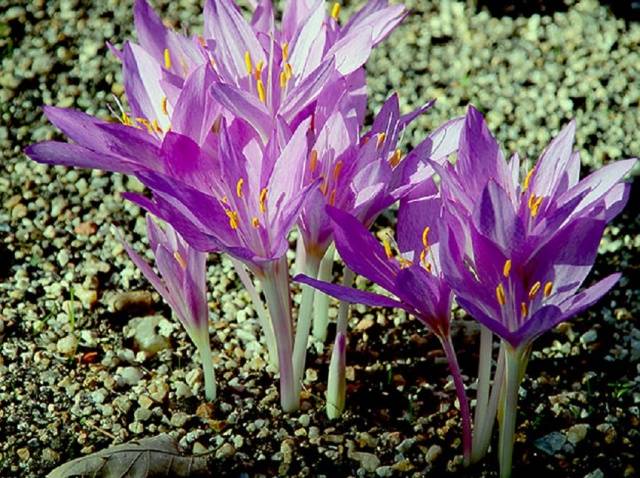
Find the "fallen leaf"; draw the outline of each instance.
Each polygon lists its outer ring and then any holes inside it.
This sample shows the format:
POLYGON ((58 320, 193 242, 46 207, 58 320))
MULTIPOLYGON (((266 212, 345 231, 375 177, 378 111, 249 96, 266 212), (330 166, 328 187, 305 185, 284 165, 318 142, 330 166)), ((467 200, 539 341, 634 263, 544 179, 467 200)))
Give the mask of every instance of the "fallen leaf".
POLYGON ((206 455, 186 456, 182 454, 177 442, 167 434, 162 434, 155 437, 142 439, 111 447, 106 449, 68 462, 54 469, 48 474, 46 478, 61 478, 82 477, 123 478, 184 477, 209 476, 206 455))

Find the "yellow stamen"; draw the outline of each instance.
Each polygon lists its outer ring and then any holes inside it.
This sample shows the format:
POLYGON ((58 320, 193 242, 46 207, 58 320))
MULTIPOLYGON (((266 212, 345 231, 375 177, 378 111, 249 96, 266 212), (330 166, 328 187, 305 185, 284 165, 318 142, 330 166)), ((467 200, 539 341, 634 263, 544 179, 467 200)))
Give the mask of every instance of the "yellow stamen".
POLYGON ((332 7, 331 12, 331 17, 336 20, 337 20, 338 17, 341 9, 341 5, 337 2, 335 2, 332 7))
POLYGON ((157 119, 154 119, 151 124, 153 128, 156 133, 162 133, 162 128, 161 128, 157 119))
POLYGON ((259 100, 264 104, 266 100, 266 96, 263 81, 261 80, 257 80, 257 89, 259 100))
POLYGON ((246 69, 248 75, 251 75, 253 69, 252 67, 252 63, 251 56, 249 52, 250 51, 246 51, 244 57, 246 69))
POLYGON ((400 264, 401 268, 407 268, 412 266, 413 264, 413 262, 401 256, 400 255, 397 259, 400 264))
POLYGON ((334 168, 333 175, 334 181, 337 181, 340 175, 342 169, 344 165, 342 160, 339 160, 336 164, 334 168))
POLYGON ((543 197, 538 197, 532 194, 529 198, 528 202, 528 206, 530 209, 531 216, 534 217, 538 214, 539 210, 539 208, 543 199, 543 197))
POLYGON ((431 263, 426 262, 424 266, 426 270, 430 273, 432 272, 432 267, 431 263))
POLYGON ((326 196, 328 191, 328 182, 325 180, 320 186, 319 188, 321 192, 324 196, 326 196))
POLYGON ((286 75, 284 71, 282 71, 279 76, 279 80, 280 88, 283 89, 286 87, 288 81, 286 75))
POLYGON ((238 228, 238 213, 234 211, 228 210, 225 211, 229 219, 229 223, 230 227, 234 230, 238 228))
POLYGON ((395 168, 401 161, 402 157, 402 154, 400 149, 396 149, 389 159, 389 163, 391 167, 395 168))
POLYGON ((496 288, 496 296, 498 301, 501 306, 504 306, 506 303, 506 297, 504 287, 502 283, 499 283, 497 287, 496 288))
POLYGON ((164 51, 164 63, 165 67, 167 70, 171 69, 172 64, 171 59, 170 53, 168 48, 165 48, 164 51))
POLYGON ((383 238, 382 242, 384 249, 386 255, 388 259, 392 259, 393 257, 393 252, 390 244, 387 238, 383 238))
POLYGON ((289 46, 288 42, 284 42, 282 45, 282 58, 285 63, 288 59, 289 55, 289 46))
POLYGON ((129 126, 133 126, 134 124, 133 122, 126 112, 123 111, 121 116, 121 120, 123 124, 129 126))
POLYGON ((226 195, 222 197, 221 202, 226 205, 227 203, 228 205, 228 198, 226 195))
POLYGON ((243 178, 239 178, 236 184, 236 193, 238 198, 242 198, 243 194, 242 187, 243 189, 244 180, 243 178))
POLYGON ((267 212, 266 211, 266 203, 268 192, 268 188, 263 188, 260 193, 259 198, 259 203, 260 211, 263 213, 267 212))
POLYGON ((161 109, 163 113, 165 116, 169 116, 168 110, 167 107, 167 97, 165 96, 163 96, 161 102, 161 109))
POLYGON ((312 149, 309 156, 309 169, 311 173, 314 173, 317 167, 318 157, 318 151, 314 149, 312 149))
POLYGON ((329 203, 332 207, 333 206, 335 205, 336 193, 337 193, 336 189, 333 189, 330 195, 329 199, 329 203))
POLYGON ((428 226, 427 226, 423 229, 422 236, 422 243, 425 250, 429 249, 428 235, 430 231, 430 227, 428 226))
POLYGON ((187 263, 179 252, 180 251, 175 251, 173 255, 175 259, 183 270, 187 268, 187 263))
POLYGON ((426 260, 428 252, 428 248, 427 250, 426 248, 422 250, 420 254, 420 263, 424 265, 427 269, 428 270, 430 270, 430 265, 426 260))
POLYGON ((544 297, 548 297, 552 292, 553 288, 553 284, 551 281, 547 281, 543 289, 544 297))
POLYGON ((512 263, 511 259, 509 259, 505 261, 503 268, 503 274, 505 278, 508 278, 509 277, 512 265, 512 263))
POLYGON ((537 281, 531 288, 528 294, 529 299, 532 301, 540 289, 541 288, 541 284, 540 281, 537 281))
POLYGON ((527 316, 528 314, 528 307, 527 303, 523 302, 521 302, 521 315, 523 318, 527 316))
POLYGON ((379 149, 383 143, 386 138, 386 133, 382 132, 380 133, 378 133, 376 147, 379 149))
POLYGON ((221 116, 218 116, 214 122, 212 126, 211 131, 213 134, 217 134, 220 132, 221 124, 221 116))
POLYGON ((290 80, 293 75, 292 67, 289 63, 285 63, 284 68, 284 72, 286 76, 287 82, 290 80))
POLYGON ((146 128, 149 133, 153 133, 153 130, 150 122, 145 118, 141 117, 137 117, 136 120, 139 123, 146 127, 146 128))
POLYGON ((530 184, 531 179, 534 171, 534 168, 532 168, 527 174, 523 182, 523 191, 526 191, 528 188, 530 184))
POLYGON ((264 65, 264 64, 263 60, 260 60, 256 66, 255 70, 255 74, 254 76, 257 82, 261 77, 261 75, 264 65))
POLYGON ((253 217, 252 220, 252 226, 257 229, 258 228, 260 227, 260 223, 258 218, 257 217, 253 217))

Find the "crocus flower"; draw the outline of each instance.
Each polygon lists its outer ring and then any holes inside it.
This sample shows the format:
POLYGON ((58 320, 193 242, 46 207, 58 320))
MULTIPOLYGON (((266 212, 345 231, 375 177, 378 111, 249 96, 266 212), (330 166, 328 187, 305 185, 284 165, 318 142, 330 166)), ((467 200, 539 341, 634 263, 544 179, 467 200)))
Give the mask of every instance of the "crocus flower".
POLYGON ((593 265, 605 226, 625 205, 630 186, 620 181, 636 160, 619 161, 604 167, 579 181, 579 156, 572 149, 575 126, 572 121, 551 143, 531 170, 519 178, 519 160, 517 156, 507 163, 479 113, 471 107, 467 115, 456 165, 442 168, 442 189, 451 219, 443 241, 442 265, 447 280, 456 293, 458 303, 477 320, 502 339, 505 356, 505 380, 502 391, 505 404, 500 425, 500 449, 501 477, 510 476, 518 388, 534 340, 555 325, 578 314, 599 300, 619 280, 620 274, 613 274, 585 289, 581 287, 593 265))
MULTIPOLYGON (((401 206, 398 219, 396 252, 390 239, 385 239, 382 244, 352 215, 329 206, 327 211, 333 223, 336 247, 346 265, 356 273, 361 275, 393 294, 395 298, 320 281, 303 275, 296 276, 295 280, 305 283, 341 300, 369 305, 403 309, 417 318, 440 340, 449 363, 459 401, 464 431, 463 435, 465 459, 469 459, 471 451, 471 425, 468 401, 450 334, 451 305, 453 293, 442 275, 440 260, 440 230, 442 226, 442 203, 435 193, 435 186, 429 181, 423 187, 423 193, 428 192, 432 194, 405 201, 401 206)), ((334 407, 342 407, 343 403, 335 403, 334 407)))
POLYGON ((170 306, 198 350, 204 371, 205 393, 207 399, 213 401, 216 397, 216 383, 211 354, 208 325, 209 314, 206 293, 206 260, 207 254, 194 249, 167 223, 162 229, 147 215, 147 230, 150 247, 155 257, 155 263, 159 273, 158 275, 147 262, 135 252, 129 244, 123 242, 125 248, 132 260, 158 292, 170 306))

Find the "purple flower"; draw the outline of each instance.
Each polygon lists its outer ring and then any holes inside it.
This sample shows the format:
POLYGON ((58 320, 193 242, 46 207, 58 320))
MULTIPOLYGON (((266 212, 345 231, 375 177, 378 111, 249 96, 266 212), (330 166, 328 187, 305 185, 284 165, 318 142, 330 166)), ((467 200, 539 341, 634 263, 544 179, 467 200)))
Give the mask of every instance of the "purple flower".
POLYGON ((442 275, 440 260, 440 232, 444 225, 442 221, 442 204, 433 182, 429 180, 423 187, 421 197, 404 200, 399 211, 397 231, 397 245, 389 238, 384 238, 382 245, 357 218, 328 205, 327 211, 333 223, 336 247, 346 265, 352 270, 393 294, 397 298, 391 298, 374 292, 364 291, 320 281, 303 275, 296 276, 294 280, 310 285, 325 293, 345 301, 377 306, 403 309, 423 322, 441 341, 451 368, 460 404, 463 421, 465 458, 469 458, 471 450, 471 428, 469 408, 459 368, 450 337, 452 291, 442 275))
POLYGON ((444 273, 456 292, 458 303, 479 321, 515 347, 529 344, 542 333, 593 304, 615 284, 620 274, 613 274, 588 289, 578 292, 593 264, 605 225, 623 208, 628 196, 629 185, 620 181, 632 167, 635 159, 619 161, 604 167, 579 182, 579 155, 572 150, 575 127, 573 121, 552 141, 533 168, 519 182, 519 159, 516 155, 507 163, 479 113, 471 107, 466 118, 456 165, 438 169, 442 176, 442 191, 451 218, 443 262, 444 273))
POLYGON ((159 274, 156 274, 147 262, 135 252, 129 244, 123 242, 125 248, 132 260, 172 309, 196 346, 200 354, 205 375, 206 396, 208 400, 216 400, 216 386, 211 355, 208 326, 209 313, 206 295, 206 260, 207 254, 194 249, 167 223, 162 229, 147 215, 147 230, 149 242, 159 274))
POLYGON ((446 280, 455 292, 458 304, 483 325, 478 394, 478 410, 488 415, 483 419, 476 413, 476 424, 480 423, 479 440, 474 445, 474 459, 481 457, 488 446, 495 407, 500 396, 501 411, 499 446, 500 477, 510 477, 515 428, 518 391, 534 340, 555 325, 576 315, 595 303, 618 282, 620 274, 612 274, 586 289, 580 289, 593 265, 605 225, 625 206, 630 186, 620 180, 634 165, 635 159, 614 162, 579 181, 580 158, 572 149, 576 124, 570 122, 550 144, 533 167, 520 178, 520 159, 516 154, 507 163, 478 111, 470 106, 461 136, 457 164, 433 165, 441 177, 441 192, 445 202, 448 227, 442 238, 441 261, 446 280), (492 394, 488 400, 488 376, 491 366, 491 334, 486 335, 487 328, 503 340, 492 394))

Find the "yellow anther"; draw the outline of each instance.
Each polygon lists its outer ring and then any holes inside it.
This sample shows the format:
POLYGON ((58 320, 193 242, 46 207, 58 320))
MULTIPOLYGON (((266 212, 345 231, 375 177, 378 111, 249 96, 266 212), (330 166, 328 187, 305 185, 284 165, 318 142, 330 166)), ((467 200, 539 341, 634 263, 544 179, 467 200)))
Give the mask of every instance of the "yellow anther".
POLYGON ((258 228, 260 227, 260 223, 258 218, 254 216, 252 219, 252 226, 257 229, 258 228))
POLYGON ((212 126, 211 131, 213 134, 217 134, 220 132, 221 124, 221 116, 218 116, 214 122, 212 126))
POLYGON ((505 278, 508 278, 510 274, 512 266, 512 262, 511 259, 507 259, 504 264, 503 269, 503 274, 505 278))
POLYGON ((171 69, 172 63, 170 53, 168 48, 165 48, 164 51, 164 65, 167 70, 171 69))
POLYGON ((266 203, 268 192, 268 188, 263 188, 260 193, 259 198, 259 207, 261 212, 264 213, 266 212, 266 203))
POLYGON ((226 195, 222 197, 221 202, 226 205, 227 203, 228 205, 228 198, 226 195))
POLYGON ((230 210, 226 210, 225 212, 229 219, 229 223, 230 227, 234 230, 238 228, 238 213, 235 211, 230 210))
POLYGON ((335 205, 336 195, 337 192, 336 189, 333 189, 330 195, 329 199, 329 203, 332 207, 333 206, 335 205))
POLYGON ((285 63, 288 59, 289 55, 289 44, 288 42, 284 42, 281 47, 282 49, 282 58, 285 63))
POLYGON ((243 190, 242 190, 244 182, 244 180, 243 178, 239 178, 236 184, 236 194, 238 198, 242 198, 243 194, 243 190))
POLYGON ((133 126, 134 124, 133 122, 126 112, 123 111, 121 116, 121 120, 123 124, 129 126, 133 126))
POLYGON ((529 198, 528 202, 528 206, 530 209, 531 216, 534 217, 538 214, 539 210, 539 208, 543 199, 543 197, 538 197, 532 194, 529 198))
POLYGON ((309 172, 314 173, 317 167, 318 159, 318 151, 314 149, 312 149, 309 156, 309 172))
POLYGON ((392 259, 393 257, 393 252, 390 244, 387 238, 383 238, 382 242, 384 249, 386 255, 388 259, 392 259))
POLYGON ((333 172, 333 175, 334 181, 337 181, 339 177, 344 165, 342 160, 339 160, 335 165, 333 172))
POLYGON ((376 147, 379 149, 384 142, 386 138, 386 133, 382 132, 380 133, 378 133, 376 147))
POLYGON ((428 250, 430 246, 429 245, 428 236, 430 231, 430 227, 426 226, 423 230, 422 235, 422 243, 425 250, 428 250))
POLYGON ((266 97, 264 85, 262 80, 257 80, 257 89, 259 100, 263 103, 265 103, 266 99, 266 97))
POLYGON ((496 288, 496 296, 498 301, 501 306, 504 306, 506 303, 506 297, 504 287, 502 283, 499 283, 497 287, 496 288))
POLYGON ((413 262, 401 256, 397 257, 397 259, 400 264, 401 268, 407 268, 412 266, 413 264, 413 262))
POLYGON ((264 66, 264 61, 262 60, 260 60, 256 66, 254 76, 257 82, 261 77, 261 74, 263 70, 264 66))
POLYGON ((251 75, 253 69, 252 67, 252 63, 251 56, 249 52, 250 51, 246 51, 244 55, 245 64, 247 73, 249 75, 251 75))
POLYGON ((546 282, 543 290, 544 296, 544 297, 548 297, 552 292, 553 288, 553 284, 551 281, 547 281, 549 282, 546 282))
POLYGON ((331 12, 331 17, 336 20, 337 20, 338 17, 341 9, 341 5, 337 2, 335 2, 332 7, 331 12))
POLYGON ((151 124, 153 128, 153 130, 157 133, 162 133, 162 128, 161 128, 157 119, 154 119, 151 124))
POLYGON ((164 115, 167 116, 169 115, 167 107, 167 97, 165 96, 163 96, 161 102, 161 109, 164 115))
POLYGON ((146 128, 149 133, 153 133, 153 129, 150 122, 145 118, 141 117, 137 117, 136 120, 136 121, 146 127, 146 128))
POLYGON ((533 300, 536 295, 540 289, 541 288, 541 284, 540 281, 537 281, 531 288, 529 291, 528 296, 530 300, 533 300))
POLYGON ((284 71, 282 71, 279 76, 279 80, 280 88, 283 89, 286 87, 288 80, 286 75, 284 71))
POLYGON ((321 192, 324 196, 326 196, 328 191, 328 183, 325 179, 325 181, 323 181, 319 188, 321 192))
POLYGON ((428 262, 424 264, 425 269, 430 273, 432 272, 432 267, 431 263, 428 263, 428 262))
POLYGON ((534 172, 534 168, 532 168, 527 174, 523 182, 523 189, 525 192, 528 188, 530 184, 531 179, 534 172))
POLYGON ((290 80, 293 75, 293 72, 292 67, 290 63, 285 63, 284 68, 284 72, 286 76, 288 82, 289 79, 290 80))
POLYGON ((182 269, 186 269, 187 267, 187 263, 179 252, 180 251, 175 251, 173 255, 176 261, 180 266, 182 269))
POLYGON ((402 154, 400 149, 396 149, 389 159, 389 163, 392 168, 394 168, 400 163, 402 158, 402 154))
POLYGON ((521 302, 520 306, 521 310, 521 315, 523 318, 527 316, 528 314, 528 306, 526 302, 521 302))
POLYGON ((426 267, 427 265, 431 265, 426 262, 426 258, 428 253, 428 248, 427 250, 426 248, 422 250, 420 254, 420 262, 426 267))

